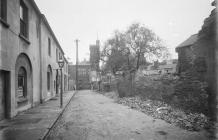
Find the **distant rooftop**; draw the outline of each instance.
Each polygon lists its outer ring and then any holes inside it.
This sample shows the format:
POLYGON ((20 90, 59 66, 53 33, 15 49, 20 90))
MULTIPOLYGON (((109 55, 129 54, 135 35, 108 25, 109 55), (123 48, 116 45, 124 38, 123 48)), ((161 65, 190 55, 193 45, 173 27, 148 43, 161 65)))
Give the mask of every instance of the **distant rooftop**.
POLYGON ((79 62, 79 65, 90 65, 90 62, 85 59, 83 61, 79 62))
POLYGON ((167 64, 165 65, 161 65, 160 64, 159 69, 172 68, 176 68, 177 64, 167 64))
POLYGON ((177 48, 179 48, 193 45, 197 40, 198 38, 198 34, 195 34, 191 36, 186 40, 176 47, 177 48))

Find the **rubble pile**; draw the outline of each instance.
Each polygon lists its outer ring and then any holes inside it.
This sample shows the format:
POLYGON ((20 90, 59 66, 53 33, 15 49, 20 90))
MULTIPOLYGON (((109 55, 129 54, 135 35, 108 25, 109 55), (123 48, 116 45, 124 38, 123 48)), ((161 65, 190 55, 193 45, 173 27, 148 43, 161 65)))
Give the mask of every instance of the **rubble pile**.
POLYGON ((146 114, 155 118, 156 119, 161 119, 171 124, 173 124, 187 130, 192 131, 199 131, 203 129, 210 128, 211 123, 210 122, 208 117, 201 113, 188 113, 178 109, 173 108, 165 103, 160 101, 148 100, 143 100, 138 96, 134 97, 129 97, 119 98, 117 101, 117 103, 125 105, 130 107, 130 108, 138 110, 146 114))

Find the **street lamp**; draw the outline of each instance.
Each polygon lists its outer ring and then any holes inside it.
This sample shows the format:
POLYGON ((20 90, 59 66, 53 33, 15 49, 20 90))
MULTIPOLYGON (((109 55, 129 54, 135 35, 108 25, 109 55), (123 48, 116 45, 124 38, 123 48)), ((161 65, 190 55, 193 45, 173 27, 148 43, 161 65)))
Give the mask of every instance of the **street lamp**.
POLYGON ((78 90, 78 46, 79 40, 77 39, 75 40, 76 44, 76 90, 78 90))
POLYGON ((62 109, 63 103, 63 82, 62 73, 62 69, 64 66, 64 60, 62 59, 58 61, 58 64, 61 71, 61 87, 60 100, 60 106, 62 109))

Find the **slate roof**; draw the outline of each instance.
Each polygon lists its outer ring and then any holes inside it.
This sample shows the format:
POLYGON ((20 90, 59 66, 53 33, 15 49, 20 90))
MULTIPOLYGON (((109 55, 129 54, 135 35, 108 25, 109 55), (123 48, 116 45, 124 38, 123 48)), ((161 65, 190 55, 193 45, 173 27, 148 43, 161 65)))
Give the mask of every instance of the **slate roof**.
POLYGON ((176 68, 177 64, 167 64, 165 65, 160 65, 159 68, 160 69, 175 68, 176 68))
POLYGON ((179 48, 193 45, 197 40, 198 38, 198 34, 195 34, 191 36, 186 40, 176 47, 177 48, 179 48))
POLYGON ((217 4, 217 0, 214 0, 211 5, 214 6, 218 5, 217 4))

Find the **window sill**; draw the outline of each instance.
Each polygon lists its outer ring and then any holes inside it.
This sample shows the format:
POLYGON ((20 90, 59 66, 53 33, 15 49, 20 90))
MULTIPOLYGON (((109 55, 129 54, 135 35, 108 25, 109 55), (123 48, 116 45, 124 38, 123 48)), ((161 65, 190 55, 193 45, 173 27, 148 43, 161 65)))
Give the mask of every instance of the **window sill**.
POLYGON ((21 97, 20 99, 19 97, 17 103, 19 104, 24 103, 28 101, 28 99, 24 97, 21 97))
POLYGON ((0 18, 0 21, 3 25, 4 26, 7 28, 11 27, 10 26, 4 19, 0 18))
POLYGON ((30 45, 30 41, 25 37, 23 35, 19 34, 19 37, 23 40, 29 45, 30 45))

